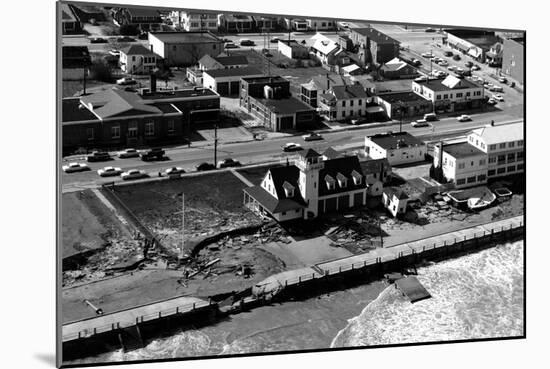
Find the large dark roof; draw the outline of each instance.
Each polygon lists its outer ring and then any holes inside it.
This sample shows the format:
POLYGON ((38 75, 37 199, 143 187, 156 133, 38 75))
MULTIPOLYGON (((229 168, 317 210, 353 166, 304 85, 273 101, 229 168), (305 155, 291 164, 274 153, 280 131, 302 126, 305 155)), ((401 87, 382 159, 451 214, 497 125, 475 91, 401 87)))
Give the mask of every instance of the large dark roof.
POLYGON ((367 187, 366 186, 364 175, 359 161, 356 156, 348 156, 324 161, 324 168, 319 171, 319 196, 323 196, 351 191, 367 187), (335 187, 333 190, 329 190, 325 178, 328 174, 335 180, 335 187), (339 173, 347 178, 347 185, 348 186, 341 188, 337 179, 339 173), (357 185, 354 183, 352 173, 354 170, 362 176, 361 184, 357 185))
POLYGON ((242 78, 245 82, 254 84, 255 83, 260 84, 264 84, 264 83, 268 84, 272 83, 289 82, 288 80, 280 76, 264 76, 260 77, 252 77, 242 78))
POLYGON ((271 112, 278 114, 293 114, 297 112, 306 111, 314 111, 314 108, 312 108, 308 105, 297 99, 293 97, 278 99, 271 99, 255 98, 256 101, 268 107, 271 112))
MULTIPOLYGON (((305 203, 298 202, 293 199, 284 198, 280 200, 274 197, 264 189, 260 186, 246 187, 242 190, 245 192, 257 201, 268 211, 273 214, 280 213, 291 210, 299 209, 305 207, 305 203)), ((300 192, 296 188, 295 192, 296 191, 300 192)))
POLYGON ((83 121, 90 121, 99 122, 99 120, 94 114, 84 107, 80 107, 80 98, 75 97, 73 98, 64 98, 62 101, 62 114, 61 118, 63 123, 67 123, 83 121))
POLYGON ((412 92, 398 92, 394 93, 385 93, 376 95, 378 98, 391 104, 401 102, 428 102, 428 100, 417 94, 412 92))
POLYGON ((466 142, 461 142, 463 143, 459 143, 443 145, 443 151, 454 157, 458 159, 470 157, 474 156, 485 155, 485 153, 472 145, 466 142))
POLYGON ((227 66, 238 65, 243 65, 248 64, 248 60, 246 56, 244 55, 234 55, 230 56, 220 56, 213 58, 217 61, 223 65, 227 66))
POLYGON ((335 86, 331 87, 332 92, 338 100, 349 99, 364 98, 368 97, 365 91, 361 85, 347 85, 343 86, 335 86))
POLYGON ((358 33, 364 36, 366 36, 373 41, 379 44, 386 43, 399 44, 399 41, 398 41, 375 29, 371 27, 367 27, 365 28, 352 28, 351 31, 354 32, 358 33))
POLYGON ((127 10, 129 14, 133 17, 151 17, 160 18, 160 15, 158 11, 154 9, 144 8, 128 8, 127 10))
POLYGON ((384 170, 391 168, 391 166, 387 158, 382 158, 380 159, 371 159, 364 161, 360 163, 362 168, 365 175, 379 173, 384 170))
POLYGON ((437 79, 438 80, 420 81, 422 82, 415 81, 413 82, 430 89, 434 91, 453 91, 463 89, 480 88, 481 86, 465 78, 460 80, 460 84, 453 88, 452 89, 442 83, 445 80, 437 79))
POLYGON ((156 54, 141 44, 133 44, 121 49, 121 52, 127 55, 152 55, 156 56, 156 54))
POLYGON ((277 194, 277 198, 282 199, 286 198, 285 192, 282 185, 286 182, 290 183, 295 188, 294 195, 293 199, 298 202, 305 203, 300 193, 299 188, 299 176, 300 172, 299 168, 293 165, 283 166, 270 168, 269 172, 270 172, 277 194))
POLYGON ((422 141, 407 132, 394 132, 392 133, 378 134, 368 137, 372 142, 385 149, 393 149, 397 148, 399 142, 400 147, 412 146, 425 145, 422 141))
POLYGON ((153 36, 165 43, 170 44, 197 43, 220 43, 223 41, 217 37, 213 34, 209 32, 149 32, 149 37, 153 36))
POLYGON ((223 77, 237 77, 239 76, 244 77, 254 75, 261 75, 264 73, 258 69, 254 67, 243 67, 241 68, 217 69, 204 71, 203 74, 207 74, 214 78, 223 77))

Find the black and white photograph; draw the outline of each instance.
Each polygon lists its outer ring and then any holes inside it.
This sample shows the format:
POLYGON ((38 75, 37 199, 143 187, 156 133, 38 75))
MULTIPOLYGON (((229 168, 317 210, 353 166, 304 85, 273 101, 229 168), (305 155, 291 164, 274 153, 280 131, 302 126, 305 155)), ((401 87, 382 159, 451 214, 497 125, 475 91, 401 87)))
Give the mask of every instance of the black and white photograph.
POLYGON ((3 202, 4 226, 2 309, 5 354, 3 367, 88 367, 120 365, 131 368, 333 368, 338 367, 421 368, 531 367, 544 362, 547 310, 546 184, 547 56, 544 11, 510 1, 443 3, 434 0, 378 2, 211 0, 30 1, 10 4, 4 32, 3 106, 8 115, 4 120, 3 202))

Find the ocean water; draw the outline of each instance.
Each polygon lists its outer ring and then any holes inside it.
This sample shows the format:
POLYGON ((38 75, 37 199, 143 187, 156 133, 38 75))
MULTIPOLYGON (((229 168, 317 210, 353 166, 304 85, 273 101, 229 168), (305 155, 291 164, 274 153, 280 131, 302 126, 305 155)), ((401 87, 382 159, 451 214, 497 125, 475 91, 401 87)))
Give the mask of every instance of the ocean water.
POLYGON ((523 314, 523 241, 498 246, 465 256, 418 269, 418 279, 431 294, 432 298, 412 304, 393 286, 385 287, 381 284, 362 286, 312 299, 259 308, 243 314, 239 314, 226 321, 196 330, 184 330, 172 336, 153 340, 145 348, 125 353, 119 350, 66 363, 76 364, 188 357, 338 347, 344 347, 517 336, 523 334, 524 319, 523 314))
POLYGON ((343 347, 453 340, 502 337, 523 335, 524 321, 523 311, 524 301, 523 276, 523 241, 499 246, 466 256, 419 269, 419 280, 431 294, 432 298, 412 304, 392 286, 385 289, 376 300, 368 304, 358 316, 350 320, 347 326, 339 332, 330 347, 343 347))

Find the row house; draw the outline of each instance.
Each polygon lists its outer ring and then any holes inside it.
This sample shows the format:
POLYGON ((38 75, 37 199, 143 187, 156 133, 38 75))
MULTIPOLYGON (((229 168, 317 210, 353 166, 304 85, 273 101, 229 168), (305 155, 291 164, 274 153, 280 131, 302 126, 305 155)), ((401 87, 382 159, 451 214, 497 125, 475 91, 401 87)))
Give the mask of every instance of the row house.
POLYGON ((442 111, 451 112, 461 110, 479 108, 484 104, 484 87, 467 79, 460 79, 450 75, 443 80, 437 79, 438 80, 416 81, 412 81, 412 91, 433 103, 435 111, 442 111))
POLYGON ((183 90, 163 90, 157 91, 154 76, 151 76, 151 90, 143 90, 139 93, 126 91, 116 88, 74 98, 63 98, 61 111, 63 152, 69 152, 78 148, 104 148, 136 147, 166 142, 182 142, 189 137, 190 129, 204 122, 217 122, 219 117, 219 95, 208 89, 198 88, 183 90))
POLYGON ((318 153, 312 148, 300 153, 293 164, 269 169, 259 186, 244 188, 244 200, 245 206, 254 211, 272 217, 278 221, 286 221, 298 219, 311 219, 330 213, 346 211, 350 209, 365 206, 367 194, 367 185, 362 168, 357 156, 343 156, 331 157, 318 153))
POLYGON ((347 85, 343 86, 332 86, 327 93, 319 95, 319 106, 320 114, 330 121, 345 120, 360 117, 365 115, 367 103, 368 103, 368 96, 364 89, 359 85, 347 85))

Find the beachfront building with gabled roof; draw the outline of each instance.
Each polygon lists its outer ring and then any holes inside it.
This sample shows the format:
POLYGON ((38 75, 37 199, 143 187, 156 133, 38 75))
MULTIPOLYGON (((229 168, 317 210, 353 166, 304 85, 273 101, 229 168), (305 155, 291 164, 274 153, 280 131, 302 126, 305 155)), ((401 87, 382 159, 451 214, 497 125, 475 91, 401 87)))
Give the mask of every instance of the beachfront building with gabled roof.
POLYGON ((300 153, 293 163, 269 169, 259 186, 244 188, 244 202, 247 207, 257 212, 270 216, 279 221, 284 221, 296 219, 312 219, 324 214, 345 211, 351 208, 364 206, 367 194, 367 183, 357 156, 347 156, 335 155, 335 152, 328 152, 324 156, 311 148, 300 153))
POLYGON ((329 89, 328 92, 319 95, 319 104, 320 115, 331 121, 337 121, 357 118, 365 115, 367 102, 369 97, 361 85, 345 85, 343 86, 334 86, 329 89))

